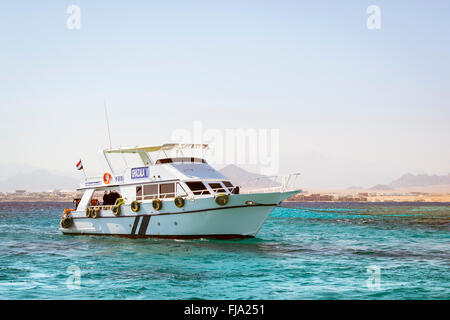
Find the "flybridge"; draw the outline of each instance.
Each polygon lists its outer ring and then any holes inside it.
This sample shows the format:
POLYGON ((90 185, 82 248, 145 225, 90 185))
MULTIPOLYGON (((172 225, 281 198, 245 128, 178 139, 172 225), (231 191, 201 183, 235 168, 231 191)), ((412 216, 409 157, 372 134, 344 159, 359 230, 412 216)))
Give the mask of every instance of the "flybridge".
MULTIPOLYGON (((99 155, 104 168, 104 175, 86 178, 79 188, 83 189, 101 186, 110 186, 124 184, 134 183, 146 180, 153 181, 159 181, 169 179, 174 179, 187 178, 183 172, 193 171, 192 168, 175 168, 178 166, 199 163, 209 167, 203 157, 208 149, 208 144, 165 144, 154 146, 139 146, 128 148, 108 149, 100 150, 99 155), (111 155, 119 156, 125 162, 125 168, 121 170, 113 169, 111 155), (188 157, 183 153, 187 150, 199 150, 203 152, 202 158, 192 157, 188 157), (134 154, 138 156, 138 161, 131 164, 125 160, 125 156, 134 154), (164 164, 170 164, 173 168, 167 168, 164 164), (169 154, 175 153, 176 157, 170 157, 169 154)), ((203 171, 208 171, 208 168, 203 168, 203 171)))
POLYGON ((103 150, 107 153, 135 153, 143 151, 146 152, 153 152, 161 150, 185 149, 208 149, 208 145, 206 144, 162 144, 164 145, 152 146, 138 146, 130 148, 108 149, 103 150))
POLYGON ((208 144, 178 144, 170 143, 172 144, 167 144, 152 146, 137 146, 129 148, 107 149, 99 151, 103 156, 103 157, 106 162, 107 168, 112 171, 111 163, 108 158, 108 155, 117 154, 138 154, 142 162, 142 165, 146 166, 155 164, 151 157, 149 153, 157 153, 156 156, 162 154, 165 158, 169 158, 166 152, 175 152, 177 156, 184 156, 184 151, 189 150, 204 150, 203 158, 208 148, 208 144))
POLYGON ((184 156, 184 151, 189 150, 204 150, 204 155, 208 149, 208 144, 171 144, 167 144, 152 146, 137 146, 129 148, 108 149, 100 150, 99 153, 101 157, 104 162, 105 168, 110 171, 113 171, 110 160, 110 156, 115 154, 118 155, 136 154, 139 156, 143 166, 147 166, 155 164, 155 163, 149 153, 156 153, 156 157, 161 156, 164 158, 169 158, 167 152, 175 152, 177 156, 184 156))
POLYGON ((183 150, 192 149, 199 149, 208 150, 208 144, 162 144, 164 145, 152 146, 137 146, 132 148, 106 149, 102 151, 106 154, 147 154, 151 152, 155 152, 162 151, 162 152, 174 150, 178 153, 182 153, 183 150))

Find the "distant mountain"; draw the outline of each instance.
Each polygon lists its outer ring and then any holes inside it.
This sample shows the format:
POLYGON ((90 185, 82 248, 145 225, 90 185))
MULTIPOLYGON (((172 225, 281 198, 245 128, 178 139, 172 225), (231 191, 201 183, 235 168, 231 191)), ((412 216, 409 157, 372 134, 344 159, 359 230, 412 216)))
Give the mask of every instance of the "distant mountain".
POLYGON ((0 181, 5 180, 14 176, 20 173, 30 173, 34 171, 41 169, 36 167, 35 167, 24 164, 16 163, 3 163, 1 164, 0 165, 0 181))
POLYGON ((6 192, 10 192, 21 189, 29 191, 45 191, 59 189, 64 189, 75 190, 79 185, 79 181, 72 178, 53 174, 53 173, 43 170, 35 170, 29 173, 21 173, 11 177, 3 181, 0 181, 0 191, 6 192))
POLYGON ((254 188, 275 187, 280 185, 280 184, 263 175, 249 172, 235 165, 231 164, 218 171, 229 179, 230 179, 233 184, 240 186, 244 188, 249 187, 254 188))
POLYGON ((423 174, 414 175, 409 173, 402 176, 398 179, 394 181, 389 184, 392 188, 417 187, 436 185, 443 185, 450 184, 450 174, 441 176, 437 175, 433 175, 423 174))
POLYGON ((351 186, 346 189, 351 190, 358 190, 365 189, 363 187, 359 186, 351 186))
MULTIPOLYGON (((381 184, 375 185, 367 190, 391 190, 403 188, 414 187, 422 187, 444 185, 450 185, 450 174, 446 175, 436 175, 420 174, 416 175, 408 173, 395 180, 388 184, 383 185, 381 184)), ((352 190, 352 187, 348 188, 352 190)))
POLYGON ((376 185, 368 189, 369 190, 377 191, 380 190, 393 190, 393 188, 391 186, 387 185, 377 184, 379 185, 376 185))

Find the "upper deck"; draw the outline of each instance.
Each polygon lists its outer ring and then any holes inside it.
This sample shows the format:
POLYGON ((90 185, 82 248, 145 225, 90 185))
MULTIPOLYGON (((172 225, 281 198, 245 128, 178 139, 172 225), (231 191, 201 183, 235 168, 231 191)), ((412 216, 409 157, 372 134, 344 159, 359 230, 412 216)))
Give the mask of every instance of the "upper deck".
POLYGON ((195 150, 206 151, 209 145, 203 144, 165 144, 159 146, 141 147, 99 150, 100 157, 103 162, 104 171, 104 175, 93 177, 88 177, 80 184, 80 189, 86 189, 104 187, 109 187, 123 185, 129 185, 160 181, 181 180, 181 181, 192 180, 226 180, 227 178, 208 164, 202 157, 188 157, 183 153, 187 150, 195 150), (138 164, 130 165, 125 161, 125 168, 121 170, 114 170, 111 161, 111 155, 125 155, 128 154, 136 154, 140 160, 138 164), (111 175, 111 181, 105 180, 104 176, 108 174, 111 175), (169 156, 169 153, 175 153, 175 156, 169 156))

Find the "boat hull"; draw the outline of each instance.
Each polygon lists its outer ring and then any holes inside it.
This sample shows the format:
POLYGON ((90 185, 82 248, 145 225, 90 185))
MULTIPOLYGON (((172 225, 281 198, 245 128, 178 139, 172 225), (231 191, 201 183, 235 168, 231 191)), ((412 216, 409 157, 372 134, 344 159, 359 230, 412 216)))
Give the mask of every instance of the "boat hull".
POLYGON ((79 235, 104 235, 134 238, 169 238, 185 239, 208 238, 226 239, 255 237, 265 221, 276 206, 283 200, 296 193, 292 192, 280 192, 276 193, 231 195, 227 205, 221 206, 215 203, 214 198, 209 197, 192 201, 187 200, 184 208, 177 208, 171 199, 164 201, 161 211, 154 210, 151 203, 142 203, 139 212, 133 212, 129 205, 123 205, 121 215, 115 217, 110 210, 103 210, 98 218, 86 218, 84 212, 76 212, 72 213, 73 225, 69 228, 59 228, 64 234, 79 235))

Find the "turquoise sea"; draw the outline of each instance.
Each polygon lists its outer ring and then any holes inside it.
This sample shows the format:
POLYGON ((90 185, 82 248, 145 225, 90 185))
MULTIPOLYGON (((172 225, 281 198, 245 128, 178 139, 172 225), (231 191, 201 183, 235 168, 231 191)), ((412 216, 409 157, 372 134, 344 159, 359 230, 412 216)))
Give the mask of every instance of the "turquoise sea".
POLYGON ((290 203, 291 208, 276 208, 255 239, 223 241, 215 240, 138 240, 110 237, 64 236, 57 230, 62 209, 72 204, 21 203, 0 203, 0 299, 450 299, 450 204, 423 204, 290 203))

